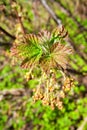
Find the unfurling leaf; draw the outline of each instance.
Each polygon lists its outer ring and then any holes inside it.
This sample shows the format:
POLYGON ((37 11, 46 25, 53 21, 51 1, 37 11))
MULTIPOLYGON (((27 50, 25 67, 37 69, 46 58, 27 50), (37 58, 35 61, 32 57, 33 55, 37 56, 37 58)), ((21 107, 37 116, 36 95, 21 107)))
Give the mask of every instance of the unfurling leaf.
MULTIPOLYGON (((13 48, 12 46, 11 51, 12 56, 16 57, 21 63, 20 64, 21 67, 29 70, 29 71, 25 77, 28 80, 32 79, 29 77, 35 77, 33 76, 35 69, 40 70, 40 76, 39 82, 40 82, 35 91, 34 100, 34 101, 41 100, 42 100, 43 105, 49 105, 53 110, 56 106, 57 107, 60 109, 63 107, 61 99, 65 97, 65 92, 66 90, 70 90, 71 86, 72 86, 73 80, 71 81, 72 80, 68 77, 67 79, 67 77, 62 70, 67 68, 68 63, 68 57, 72 52, 72 48, 68 45, 66 44, 65 46, 62 42, 64 41, 62 39, 66 37, 67 33, 64 28, 65 27, 60 27, 62 28, 57 28, 52 31, 52 33, 51 33, 47 31, 42 31, 37 34, 38 35, 32 34, 24 34, 23 36, 19 37, 18 36, 16 40, 13 44, 13 48), (56 78, 56 74, 55 70, 57 70, 57 69, 61 72, 62 72, 63 79, 60 84, 56 78), (63 81, 64 83, 64 84, 62 83, 63 81)), ((38 75, 37 78, 39 78, 38 75)))
POLYGON ((50 69, 55 67, 58 68, 59 66, 65 69, 68 62, 67 57, 68 59, 68 56, 71 52, 72 49, 69 46, 61 44, 60 42, 61 42, 60 38, 64 37, 67 33, 64 28, 65 27, 60 27, 62 28, 58 28, 54 29, 52 33, 51 33, 47 31, 42 31, 37 34, 39 35, 31 34, 26 34, 20 38, 19 36, 14 43, 12 48, 11 49, 12 55, 18 58, 21 62, 21 67, 25 68, 29 68, 34 64, 35 67, 37 64, 38 63, 42 69, 46 70, 50 70, 50 69))
POLYGON ((31 35, 26 34, 22 39, 16 39, 18 40, 14 42, 16 43, 14 43, 12 49, 11 47, 11 52, 13 56, 17 57, 20 62, 21 60, 21 67, 26 68, 30 68, 33 64, 38 62, 39 59, 42 54, 42 51, 39 45, 38 44, 38 37, 37 39, 36 35, 30 34, 31 35), (20 42, 20 43, 17 42, 21 41, 20 42))

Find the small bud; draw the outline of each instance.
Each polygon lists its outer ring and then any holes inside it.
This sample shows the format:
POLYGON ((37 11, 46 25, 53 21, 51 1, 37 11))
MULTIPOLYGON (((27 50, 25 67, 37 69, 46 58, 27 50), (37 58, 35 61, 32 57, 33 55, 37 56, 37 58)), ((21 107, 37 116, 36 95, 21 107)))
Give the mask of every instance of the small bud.
POLYGON ((65 97, 65 94, 61 89, 60 93, 60 97, 63 98, 65 97))
POLYGON ((29 72, 28 71, 25 75, 25 79, 28 81, 30 78, 31 80, 31 76, 29 72))
POLYGON ((53 103, 51 103, 50 106, 53 111, 55 107, 53 103))
POLYGON ((51 92, 55 89, 53 88, 55 87, 49 86, 48 90, 51 92))
POLYGON ((55 105, 61 110, 63 108, 63 104, 62 101, 60 101, 55 105))

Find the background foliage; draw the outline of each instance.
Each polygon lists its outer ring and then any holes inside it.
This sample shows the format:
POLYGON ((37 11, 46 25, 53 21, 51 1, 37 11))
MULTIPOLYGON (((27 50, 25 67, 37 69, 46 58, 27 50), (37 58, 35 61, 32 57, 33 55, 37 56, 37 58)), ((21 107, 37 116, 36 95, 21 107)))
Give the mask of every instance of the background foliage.
POLYGON ((86 126, 87 120, 87 7, 86 9, 87 4, 86 0, 80 0, 74 1, 66 0, 51 0, 47 1, 43 0, 18 0, 14 1, 17 5, 17 13, 15 10, 15 4, 10 0, 1 0, 0 3, 0 130, 57 130, 75 130, 80 128, 83 130, 87 130, 87 124, 86 126), (39 101, 34 104, 32 100, 32 88, 34 88, 37 83, 34 79, 27 82, 24 77, 26 70, 20 69, 18 65, 12 66, 11 61, 12 63, 12 58, 10 55, 10 49, 17 33, 19 33, 19 25, 21 21, 23 26, 26 33, 36 33, 44 29, 50 31, 58 25, 57 19, 61 22, 68 31, 69 37, 67 40, 74 50, 74 54, 69 58, 71 58, 70 67, 66 70, 75 80, 75 86, 64 100, 64 107, 61 111, 57 109, 52 110, 48 107, 43 107, 40 101, 39 101), (53 15, 49 13, 53 11, 53 15), (45 6, 44 4, 42 1, 45 1, 45 6))

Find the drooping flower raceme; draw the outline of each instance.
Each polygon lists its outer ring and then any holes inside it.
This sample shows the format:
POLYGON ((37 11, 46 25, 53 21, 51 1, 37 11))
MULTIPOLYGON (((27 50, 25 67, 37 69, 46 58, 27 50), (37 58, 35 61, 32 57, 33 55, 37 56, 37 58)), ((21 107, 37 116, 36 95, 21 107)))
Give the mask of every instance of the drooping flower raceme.
POLYGON ((72 49, 69 45, 65 44, 63 44, 63 39, 67 34, 67 33, 63 27, 59 28, 57 28, 52 31, 52 33, 51 33, 47 31, 42 31, 36 35, 34 34, 26 34, 20 37, 17 37, 17 38, 13 44, 13 48, 12 46, 11 51, 12 56, 16 57, 20 62, 20 66, 25 69, 27 69, 28 72, 25 77, 29 80, 31 74, 31 77, 36 78, 33 76, 34 70, 40 70, 40 74, 39 79, 37 75, 37 77, 39 82, 35 89, 34 90, 34 97, 33 95, 34 101, 35 101, 40 99, 44 105, 49 105, 53 109, 54 109, 56 105, 59 109, 62 109, 62 101, 61 99, 65 97, 65 91, 70 89, 72 85, 73 81, 71 78, 65 76, 63 71, 62 70, 66 69, 66 68, 68 64, 68 56, 72 53, 72 49), (62 71, 63 77, 64 75, 64 80, 63 80, 60 85, 56 76, 57 70, 62 71))

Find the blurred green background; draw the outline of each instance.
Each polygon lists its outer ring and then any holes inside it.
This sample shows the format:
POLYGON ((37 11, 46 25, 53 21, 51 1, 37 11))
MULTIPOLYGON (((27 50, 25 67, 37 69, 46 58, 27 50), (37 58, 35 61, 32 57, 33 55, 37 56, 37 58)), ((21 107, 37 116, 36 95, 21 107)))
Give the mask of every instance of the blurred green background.
POLYGON ((74 1, 66 0, 11 0, 0 0, 0 130, 87 130, 87 1, 85 0, 72 0, 74 1), (18 65, 14 66, 11 64, 12 58, 10 55, 10 49, 17 33, 19 21, 14 8, 16 4, 23 25, 26 33, 36 33, 41 30, 48 30, 50 31, 56 27, 57 27, 57 23, 54 19, 49 10, 53 11, 53 15, 58 19, 59 19, 69 33, 69 37, 68 41, 74 49, 74 54, 71 56, 70 67, 67 71, 75 80, 75 86, 64 100, 64 107, 61 111, 57 109, 52 110, 48 107, 42 106, 40 101, 33 103, 32 98, 32 88, 35 87, 36 82, 35 80, 31 80, 27 82, 24 77, 25 73, 25 70, 22 70, 18 65), (46 7, 50 7, 48 11, 46 7), (44 6, 44 1, 45 3, 46 6, 44 6))

